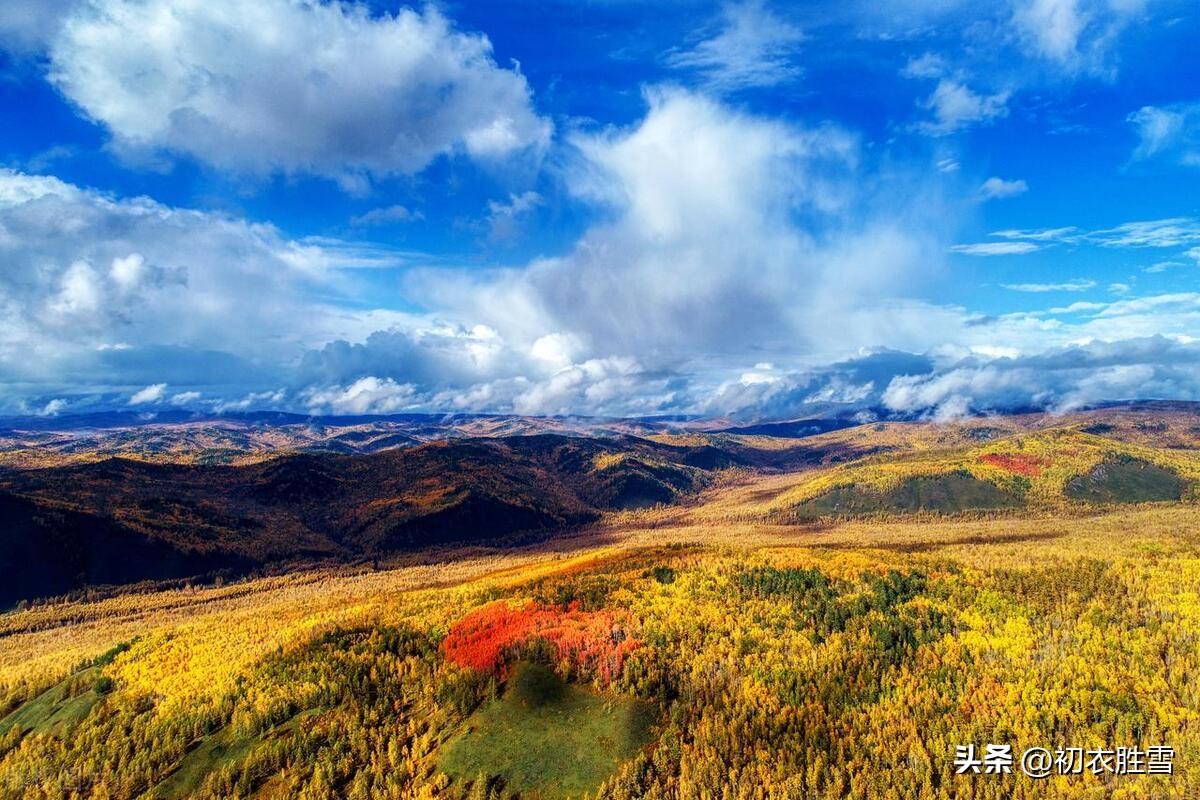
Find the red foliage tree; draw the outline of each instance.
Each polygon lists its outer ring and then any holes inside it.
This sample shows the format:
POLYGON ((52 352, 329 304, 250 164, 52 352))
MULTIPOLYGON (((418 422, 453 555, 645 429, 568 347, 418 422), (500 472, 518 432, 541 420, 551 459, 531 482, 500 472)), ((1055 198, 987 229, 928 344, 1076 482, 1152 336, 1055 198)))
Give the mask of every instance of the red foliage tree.
POLYGON ((1039 475, 1043 467, 1050 465, 1049 460, 1041 457, 1023 454, 987 454, 980 457, 980 461, 1005 470, 1009 472, 1033 477, 1039 475))
POLYGON ((441 647, 446 658, 459 666, 489 673, 501 672, 506 662, 520 653, 523 648, 538 640, 546 642, 560 661, 567 661, 576 667, 593 673, 602 680, 609 681, 619 672, 627 655, 641 644, 627 633, 622 616, 610 611, 583 611, 575 602, 565 608, 542 606, 531 603, 515 608, 500 600, 482 607, 466 615, 451 628, 441 647))

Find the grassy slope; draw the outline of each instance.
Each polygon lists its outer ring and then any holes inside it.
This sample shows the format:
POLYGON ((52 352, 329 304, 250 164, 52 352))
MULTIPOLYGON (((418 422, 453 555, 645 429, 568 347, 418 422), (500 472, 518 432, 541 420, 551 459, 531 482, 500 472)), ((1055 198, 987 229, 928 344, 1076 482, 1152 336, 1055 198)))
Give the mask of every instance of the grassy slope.
POLYGON ((229 726, 201 739, 184 757, 173 771, 149 792, 147 800, 182 800, 193 795, 201 786, 208 774, 226 765, 234 764, 271 740, 291 735, 303 719, 312 716, 317 712, 307 711, 263 734, 251 735, 239 735, 229 726))
POLYGON ((438 762, 441 769, 459 781, 472 781, 481 776, 502 776, 508 788, 527 798, 574 798, 593 790, 650 739, 651 714, 648 706, 628 697, 602 696, 583 688, 563 683, 549 668, 536 664, 518 664, 502 696, 485 704, 468 720, 466 729, 446 745, 438 762))
POLYGON ((1191 451, 1171 450, 1115 440, 1082 432, 1071 427, 1012 436, 978 446, 923 450, 901 455, 873 457, 816 474, 776 497, 767 510, 773 512, 789 512, 835 489, 857 486, 880 492, 894 490, 915 478, 961 473, 991 484, 1035 506, 1055 506, 1063 503, 1068 482, 1116 459, 1130 459, 1155 465, 1176 474, 1191 485, 1200 479, 1200 456, 1191 451))
POLYGON ((4 734, 15 728, 25 733, 49 733, 57 735, 65 735, 87 715, 104 695, 95 689, 95 680, 100 677, 98 668, 92 667, 76 673, 20 706, 7 716, 0 720, 0 734, 4 734))

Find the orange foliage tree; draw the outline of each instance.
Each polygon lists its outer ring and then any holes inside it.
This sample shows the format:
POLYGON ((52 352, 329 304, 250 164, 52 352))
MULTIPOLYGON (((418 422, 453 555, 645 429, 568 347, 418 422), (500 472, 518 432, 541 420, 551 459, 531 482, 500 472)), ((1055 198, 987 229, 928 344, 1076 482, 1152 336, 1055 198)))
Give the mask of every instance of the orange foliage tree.
POLYGON ((584 611, 576 601, 564 607, 544 606, 531 603, 516 607, 500 600, 479 608, 465 616, 452 627, 441 646, 443 653, 452 663, 484 673, 502 673, 505 663, 530 645, 540 641, 546 642, 560 661, 590 672, 606 682, 618 675, 627 656, 641 644, 627 632, 623 613, 611 611, 584 611))

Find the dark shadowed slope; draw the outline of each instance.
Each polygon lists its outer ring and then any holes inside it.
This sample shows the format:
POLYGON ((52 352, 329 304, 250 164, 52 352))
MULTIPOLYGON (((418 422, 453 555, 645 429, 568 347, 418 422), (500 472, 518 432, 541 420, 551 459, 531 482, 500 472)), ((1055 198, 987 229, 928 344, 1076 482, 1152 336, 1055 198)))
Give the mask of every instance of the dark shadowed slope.
POLYGON ((669 502, 706 484, 710 471, 688 464, 695 459, 709 468, 736 465, 737 457, 628 437, 602 440, 552 435, 454 440, 368 455, 292 455, 243 467, 158 464, 122 459, 0 474, 0 551, 0 575, 17 577, 0 582, 0 602, 57 593, 87 585, 195 575, 210 570, 328 558, 355 559, 433 545, 500 538, 519 533, 554 530, 595 520, 602 510, 644 507, 669 502))

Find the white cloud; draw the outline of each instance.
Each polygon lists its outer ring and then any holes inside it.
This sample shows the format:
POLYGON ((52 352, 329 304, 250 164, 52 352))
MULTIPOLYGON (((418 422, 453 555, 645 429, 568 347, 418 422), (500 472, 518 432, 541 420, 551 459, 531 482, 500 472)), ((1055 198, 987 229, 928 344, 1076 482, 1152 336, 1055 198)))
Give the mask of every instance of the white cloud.
MULTIPOLYGON (((944 383, 914 379, 906 391, 933 399, 921 409, 951 416, 1003 398, 987 386, 1016 387, 1020 380, 992 361, 1022 359, 1081 340, 1099 342, 1144 337, 1181 337, 1200 329, 1200 301, 1194 295, 1136 297, 993 317, 912 299, 942 268, 952 228, 932 181, 874 168, 872 152, 843 130, 760 117, 683 90, 650 91, 646 116, 628 127, 573 137, 564 173, 567 191, 596 208, 595 221, 565 254, 509 269, 415 269, 401 279, 413 313, 364 309, 379 284, 341 268, 379 264, 388 254, 324 239, 291 240, 275 229, 222 215, 170 208, 146 199, 121 200, 46 177, 0 173, 0 384, 40 386, 31 410, 61 397, 68 374, 123 399, 163 385, 153 401, 226 410, 285 406, 334 413, 385 413, 412 408, 630 414, 686 409, 714 412, 876 402, 897 377, 965 371, 944 383), (889 369, 847 369, 819 380, 797 377, 796 363, 820 363, 882 342, 930 356, 893 356, 889 369), (169 395, 166 384, 197 389, 169 395), (986 368, 1008 376, 988 381, 986 368)), ((1200 224, 1178 217, 1087 232, 1069 228, 996 231, 993 241, 953 246, 967 255, 1023 254, 1063 244, 1200 249, 1200 224)), ((1071 375, 1078 385, 1120 387, 1126 365, 1105 363, 1071 375)), ((516 193, 488 207, 494 218, 517 218, 540 203, 538 195, 516 193)), ((1009 285, 1017 291, 1083 291, 1091 281, 1009 285)), ((1155 381, 1169 364, 1144 355, 1132 365, 1155 381)), ((1068 393, 1065 380, 1043 396, 1057 404, 1068 393)), ((403 217, 407 212, 384 206, 378 217, 403 217)), ((1012 388, 1012 398, 1030 403, 1035 395, 1012 388)), ((1166 359, 1182 351, 1150 348, 1166 359)))
POLYGON ((960 81, 949 78, 941 78, 929 98, 923 103, 923 107, 933 112, 934 120, 917 124, 917 129, 925 133, 938 136, 950 134, 976 124, 985 124, 1008 115, 1007 103, 1011 93, 1004 91, 989 95, 978 94, 960 81))
POLYGON ((941 77, 950 71, 946 60, 936 53, 926 52, 920 56, 911 58, 901 72, 902 77, 921 79, 929 79, 941 77))
POLYGON ((516 235, 522 218, 532 213, 544 201, 537 192, 529 190, 519 194, 510 194, 507 202, 489 201, 487 221, 490 241, 497 242, 507 241, 516 235))
POLYGON ((980 194, 986 199, 1002 199, 1014 197, 1024 193, 1029 189, 1026 181, 1022 179, 1012 180, 1007 180, 997 177, 989 177, 979 188, 980 194))
POLYGON ((1132 160, 1138 161, 1161 157, 1168 158, 1187 166, 1200 167, 1200 103, 1188 103, 1165 107, 1145 106, 1128 116, 1127 120, 1136 127, 1140 142, 1132 154, 1132 160))
MULTIPOLYGON (((126 388, 164 380, 188 383, 187 370, 196 370, 217 384, 251 379, 260 358, 264 372, 274 371, 305 348, 354 329, 354 313, 334 310, 328 301, 350 290, 337 242, 307 243, 286 239, 277 229, 218 214, 171 208, 144 198, 118 200, 53 179, 0 169, 0 360, 0 383, 20 382, 59 388, 73 380, 126 388)), ((362 264, 363 255, 354 252, 349 264, 362 264)))
POLYGON ((122 149, 180 152, 221 168, 254 173, 279 171, 314 173, 360 187, 365 177, 416 173, 440 155, 461 152, 487 159, 546 144, 551 125, 533 111, 528 84, 518 70, 497 67, 487 37, 458 32, 435 7, 373 16, 363 5, 267 0, 248 4, 231 0, 94 0, 74 11, 50 46, 50 81, 88 116, 106 126, 122 149))
POLYGON ((1124 223, 1113 228, 1094 231, 1087 235, 1090 240, 1107 247, 1142 247, 1167 248, 1178 247, 1200 242, 1200 220, 1187 217, 1178 217, 1165 219, 1124 223))
POLYGON ((146 275, 146 265, 145 258, 139 253, 132 253, 126 256, 114 258, 110 268, 110 278, 120 291, 128 291, 136 288, 146 275))
POLYGON ((212 409, 216 413, 225 413, 231 411, 244 411, 262 408, 275 410, 280 408, 288 400, 288 391, 280 389, 249 393, 237 399, 221 401, 214 404, 212 409))
POLYGON ((670 394, 656 397, 654 389, 663 392, 663 387, 650 385, 643 367, 636 359, 627 356, 591 359, 559 371, 547 379, 532 384, 520 391, 512 400, 512 408, 519 414, 545 414, 568 413, 583 408, 592 408, 602 410, 619 409, 624 413, 653 412, 670 400, 670 394))
POLYGON ((695 94, 679 91, 650 92, 648 116, 630 128, 572 140, 580 156, 567 178, 570 190, 601 208, 600 218, 569 254, 489 275, 437 272, 414 275, 411 289, 428 306, 453 309, 459 317, 483 321, 523 347, 550 331, 570 331, 589 346, 591 358, 641 354, 648 367, 758 347, 767 358, 775 351, 802 352, 833 335, 822 320, 854 311, 856 321, 873 328, 886 324, 890 315, 876 306, 871 320, 856 311, 909 286, 939 262, 933 229, 942 224, 931 205, 886 202, 891 192, 923 192, 901 176, 881 186, 856 169, 860 154, 854 138, 830 126, 813 130, 739 112, 695 94))
POLYGON ((1003 288, 1014 291, 1030 293, 1063 292, 1080 292, 1093 288, 1097 285, 1095 281, 1082 279, 1076 279, 1065 282, 1053 283, 1002 284, 1003 288))
POLYGON ((1074 227, 1060 227, 1051 229, 1031 230, 1019 230, 1011 229, 995 231, 989 234, 994 237, 1015 240, 1021 240, 1042 242, 1059 241, 1068 241, 1076 237, 1078 229, 1074 227))
POLYGON ((1055 348, 1034 356, 993 359, 968 358, 926 375, 897 376, 881 395, 883 404, 894 411, 942 417, 1034 407, 1065 411, 1105 401, 1141 399, 1200 399, 1200 346, 1158 336, 1116 342, 1094 341, 1087 344, 1055 348))
POLYGON ((141 405, 161 402, 167 388, 167 383, 159 383, 147 386, 133 394, 128 401, 128 405, 141 405))
MULTIPOLYGON (((1200 243, 1200 220, 1190 217, 1178 217, 1164 219, 1123 223, 1114 227, 1084 232, 1074 227, 1066 227, 1032 230, 1019 230, 1013 229, 993 231, 990 236, 1007 240, 1004 244, 1022 244, 1035 243, 1047 246, 1055 244, 1089 244, 1112 248, 1170 248, 1185 247, 1200 243)), ((1175 262, 1165 261, 1146 270, 1152 272, 1163 271, 1175 262)))
POLYGON ((372 376, 366 376, 347 386, 311 387, 303 395, 301 399, 309 409, 315 412, 325 411, 334 414, 391 414, 414 407, 417 402, 417 392, 412 384, 400 384, 391 379, 382 379, 372 376))
POLYGON ((761 0, 748 0, 744 2, 725 5, 721 31, 691 48, 671 51, 666 58, 666 64, 677 69, 695 70, 703 76, 710 88, 720 91, 730 91, 748 88, 773 86, 796 79, 803 72, 794 60, 804 36, 800 29, 770 12, 761 0))
POLYGON ((565 369, 574 363, 579 353, 583 351, 584 347, 577 337, 571 334, 559 332, 542 335, 534 342, 530 349, 530 356, 538 361, 546 364, 556 370, 565 369))
POLYGON ((1116 72, 1111 62, 1113 46, 1119 34, 1144 11, 1145 0, 1014 0, 1012 22, 1018 37, 1027 52, 1036 57, 1047 60, 1071 75, 1086 73, 1110 77, 1116 72))
POLYGON ((361 343, 333 342, 306 358, 300 372, 307 386, 346 388, 365 375, 415 386, 427 407, 553 413, 650 413, 692 404, 721 366, 754 351, 750 364, 889 341, 900 344, 925 342, 932 327, 952 324, 955 314, 922 303, 894 299, 934 273, 943 258, 943 222, 934 193, 901 173, 880 181, 863 175, 856 138, 830 126, 811 129, 744 113, 681 89, 649 92, 649 112, 637 125, 572 139, 576 156, 565 173, 568 190, 597 207, 597 220, 568 254, 505 270, 429 269, 409 271, 404 291, 416 306, 434 310, 428 319, 373 334, 361 343))
POLYGON ((983 257, 1027 254, 1041 249, 1039 245, 1025 241, 1006 241, 1002 242, 988 242, 953 245, 950 249, 954 252, 972 256, 983 256, 983 257))
POLYGON ((0 4, 0 51, 7 51, 21 55, 30 55, 40 51, 58 30, 66 13, 77 4, 79 0, 3 0, 0 4))
POLYGON ((1108 304, 1097 302, 1076 301, 1065 307, 1055 307, 1050 309, 1045 313, 1053 315, 1072 314, 1082 314, 1091 312, 1100 311, 1106 308, 1108 304))
POLYGON ((1161 273, 1173 268, 1184 267, 1188 264, 1178 261, 1160 261, 1143 269, 1144 272, 1152 274, 1161 273))
POLYGON ((384 226, 410 222, 422 219, 423 215, 418 211, 414 211, 402 205, 391 205, 389 206, 375 208, 356 216, 351 219, 351 225, 357 227, 384 226))
POLYGON ((47 402, 37 413, 39 416, 48 417, 55 417, 68 407, 68 403, 64 399, 58 398, 54 398, 47 402))
POLYGON ((1086 12, 1080 8, 1080 0, 1028 0, 1016 4, 1014 18, 1017 25, 1027 37, 1035 49, 1047 58, 1063 63, 1073 62, 1079 57, 1078 48, 1079 38, 1088 21, 1086 12))

